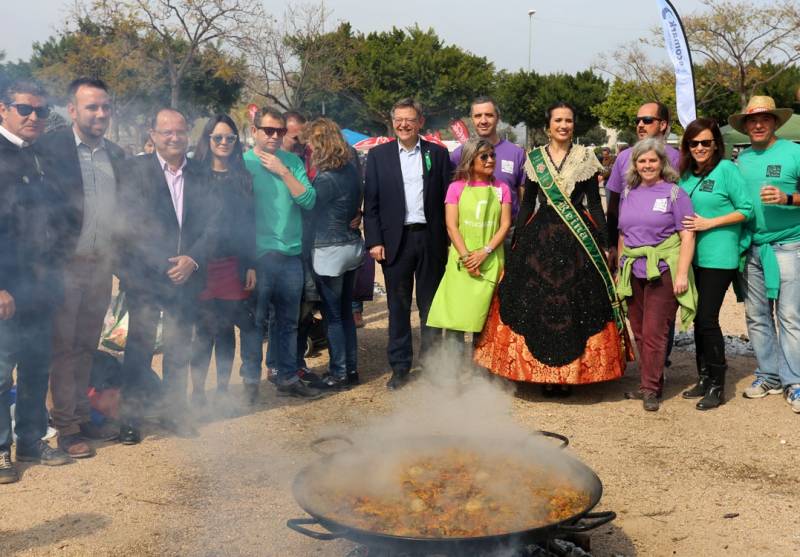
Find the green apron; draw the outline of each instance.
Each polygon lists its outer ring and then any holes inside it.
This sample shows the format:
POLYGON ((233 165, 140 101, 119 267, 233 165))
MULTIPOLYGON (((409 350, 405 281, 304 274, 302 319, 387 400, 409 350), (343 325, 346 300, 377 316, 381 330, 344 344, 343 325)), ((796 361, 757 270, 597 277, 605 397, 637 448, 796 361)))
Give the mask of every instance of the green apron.
MULTIPOLYGON (((481 332, 486 319, 493 293, 502 271, 504 262, 503 244, 488 256, 481 266, 481 276, 472 276, 461 262, 457 250, 451 245, 449 249, 446 270, 435 295, 427 320, 427 326, 459 331, 472 332, 481 332)), ((459 216, 458 227, 468 251, 480 250, 486 246, 499 228, 502 205, 499 196, 500 189, 492 186, 465 186, 458 203, 459 216)))

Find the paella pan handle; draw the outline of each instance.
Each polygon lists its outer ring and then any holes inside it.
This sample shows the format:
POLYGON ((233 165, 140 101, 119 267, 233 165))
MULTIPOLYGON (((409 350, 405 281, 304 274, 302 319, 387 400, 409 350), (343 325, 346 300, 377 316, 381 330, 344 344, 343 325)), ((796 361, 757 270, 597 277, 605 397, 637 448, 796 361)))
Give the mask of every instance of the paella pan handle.
POLYGON ((557 447, 560 449, 566 448, 569 444, 569 438, 563 435, 557 433, 546 431, 540 430, 536 432, 543 436, 559 440, 562 443, 557 447))
POLYGON ((287 520, 286 524, 288 528, 306 536, 317 540, 326 541, 334 540, 342 537, 342 534, 333 532, 319 532, 305 528, 304 525, 317 525, 321 526, 318 520, 314 518, 297 518, 287 520))
POLYGON ((558 526, 559 530, 565 533, 580 533, 589 531, 608 523, 616 518, 616 513, 612 511, 607 511, 603 512, 591 512, 586 514, 572 525, 562 525, 558 526))
POLYGON ((347 445, 349 448, 354 446, 354 442, 347 436, 335 434, 337 435, 331 435, 320 437, 310 443, 310 447, 314 452, 323 456, 327 456, 341 451, 325 451, 322 447, 327 444, 333 442, 341 442, 347 445))

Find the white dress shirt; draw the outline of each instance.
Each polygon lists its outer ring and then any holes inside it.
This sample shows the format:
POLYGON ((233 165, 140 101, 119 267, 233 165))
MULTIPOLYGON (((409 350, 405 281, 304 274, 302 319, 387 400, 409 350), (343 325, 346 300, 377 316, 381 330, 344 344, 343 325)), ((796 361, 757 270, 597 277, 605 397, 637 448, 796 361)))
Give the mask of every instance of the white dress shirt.
POLYGON ((423 163, 419 138, 413 149, 408 150, 398 141, 400 163, 404 186, 406 206, 405 224, 422 224, 426 223, 424 208, 423 163))

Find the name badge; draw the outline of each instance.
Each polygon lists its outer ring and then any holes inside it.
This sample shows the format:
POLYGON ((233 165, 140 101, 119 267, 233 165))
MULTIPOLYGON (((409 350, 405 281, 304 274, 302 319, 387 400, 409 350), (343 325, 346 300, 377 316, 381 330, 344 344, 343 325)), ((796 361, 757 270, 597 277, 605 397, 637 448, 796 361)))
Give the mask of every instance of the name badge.
POLYGON ((706 180, 701 183, 700 187, 700 191, 703 192, 713 192, 713 190, 715 185, 715 181, 713 180, 706 180))
POLYGON ((504 173, 513 174, 514 172, 514 161, 512 160, 502 160, 501 163, 501 171, 504 173))
POLYGON ((664 213, 667 212, 668 204, 668 198, 660 198, 655 200, 652 210, 658 212, 664 213))

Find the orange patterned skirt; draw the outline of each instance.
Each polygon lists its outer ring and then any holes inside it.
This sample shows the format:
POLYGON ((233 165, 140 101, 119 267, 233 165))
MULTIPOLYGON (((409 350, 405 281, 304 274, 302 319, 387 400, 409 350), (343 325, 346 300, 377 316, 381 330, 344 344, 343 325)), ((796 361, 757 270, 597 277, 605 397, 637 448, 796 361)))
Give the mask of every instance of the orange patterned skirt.
POLYGON ((625 370, 626 355, 620 335, 614 323, 610 322, 599 332, 589 338, 582 355, 567 365, 556 367, 545 364, 537 360, 529 351, 524 337, 514 332, 500 319, 499 300, 496 294, 491 305, 486 323, 474 353, 475 362, 496 374, 512 380, 536 383, 567 384, 583 384, 601 382, 620 378, 625 370))

